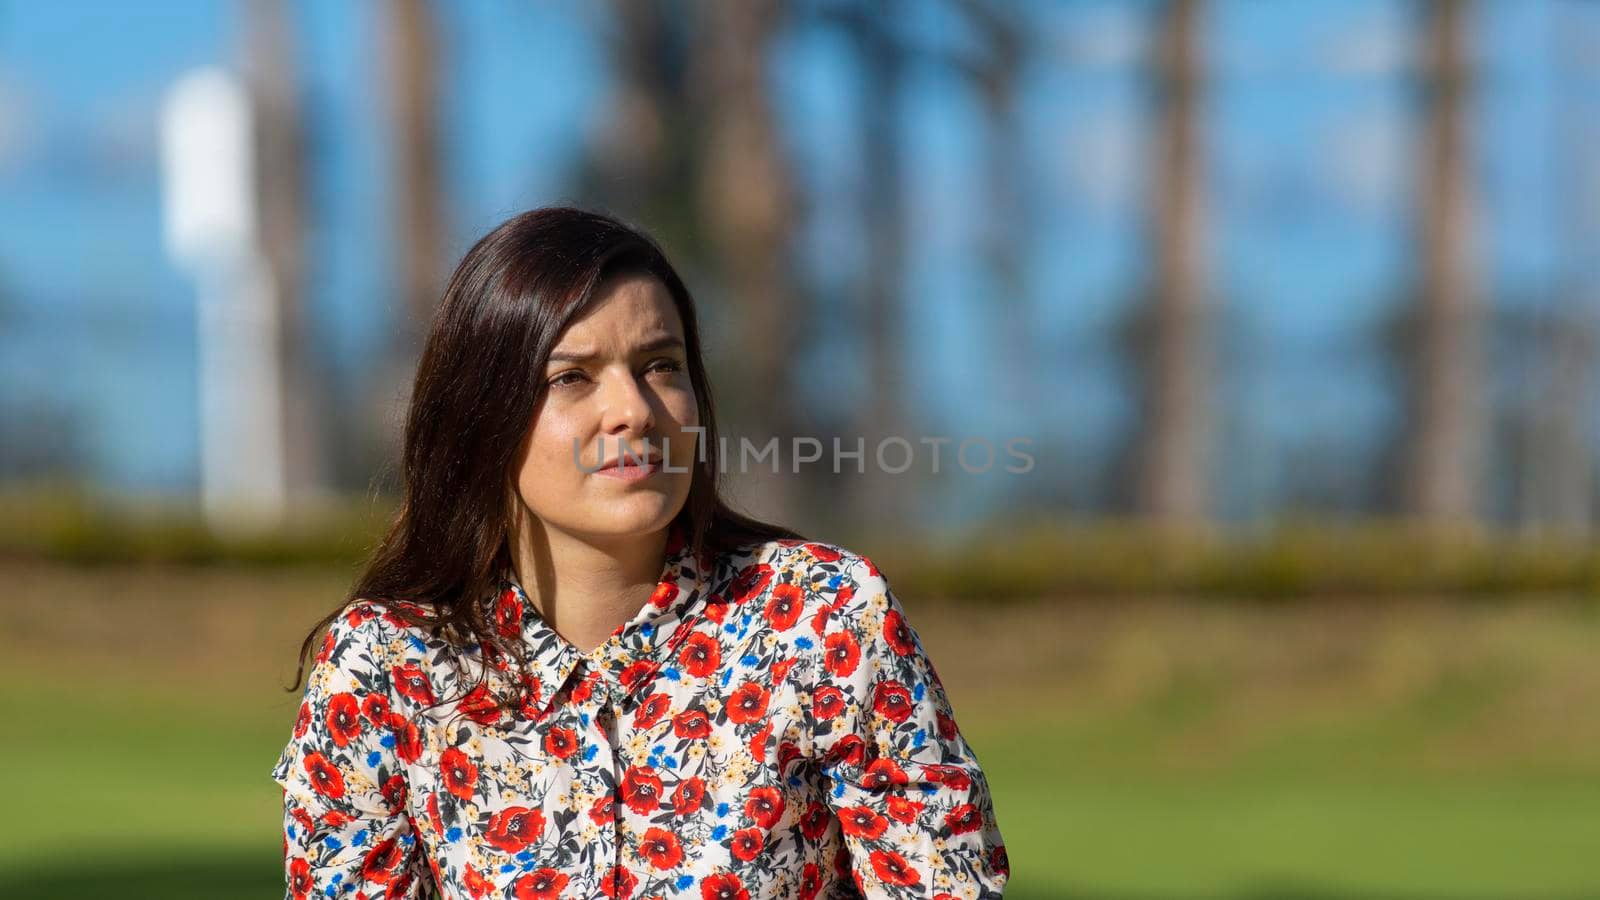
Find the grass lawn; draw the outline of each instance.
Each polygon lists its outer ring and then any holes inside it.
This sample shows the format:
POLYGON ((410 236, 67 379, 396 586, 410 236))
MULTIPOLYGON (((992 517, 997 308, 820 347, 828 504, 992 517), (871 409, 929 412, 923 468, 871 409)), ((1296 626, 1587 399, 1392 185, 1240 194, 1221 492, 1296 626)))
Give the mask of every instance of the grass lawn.
MULTIPOLYGON (((1425 604, 1409 610, 1283 610, 1151 603, 1108 608, 1043 606, 998 612, 907 604, 993 786, 1014 873, 1008 896, 1135 898, 1600 897, 1600 663, 1594 655, 1600 624, 1564 606, 1458 609, 1425 604)), ((303 626, 339 592, 338 573, 299 573, 266 582, 233 574, 15 572, 22 598, 0 609, 0 622, 17 647, 0 666, 0 700, 7 712, 0 773, 7 814, 0 821, 0 897, 280 897, 278 794, 267 773, 286 739, 298 697, 277 690, 303 626)))

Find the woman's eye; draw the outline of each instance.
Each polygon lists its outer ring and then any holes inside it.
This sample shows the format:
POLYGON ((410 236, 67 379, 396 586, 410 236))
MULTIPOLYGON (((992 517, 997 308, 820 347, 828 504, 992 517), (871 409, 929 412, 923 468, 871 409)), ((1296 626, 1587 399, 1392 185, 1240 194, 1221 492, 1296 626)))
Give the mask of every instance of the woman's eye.
POLYGON ((676 372, 681 371, 682 365, 675 360, 663 359, 652 364, 651 368, 654 370, 668 372, 676 372))
POLYGON ((549 384, 552 386, 566 386, 577 382, 569 379, 569 377, 576 379, 580 379, 583 377, 581 373, 574 370, 570 370, 561 374, 550 380, 549 384))

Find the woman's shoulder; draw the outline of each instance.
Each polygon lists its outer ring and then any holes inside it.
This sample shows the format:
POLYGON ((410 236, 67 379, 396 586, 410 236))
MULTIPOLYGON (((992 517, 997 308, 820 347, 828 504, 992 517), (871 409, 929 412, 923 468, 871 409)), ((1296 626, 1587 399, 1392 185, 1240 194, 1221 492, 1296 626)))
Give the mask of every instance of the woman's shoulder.
POLYGON ((877 564, 865 553, 835 542, 809 539, 769 539, 748 544, 724 555, 725 569, 734 581, 756 589, 779 584, 792 584, 806 589, 805 593, 832 598, 839 594, 887 592, 887 582, 877 564))
POLYGON ((341 668, 373 668, 386 672, 410 662, 419 662, 428 656, 430 648, 440 641, 429 630, 406 617, 426 617, 430 612, 420 605, 408 602, 358 597, 347 602, 329 624, 317 662, 331 661, 341 668))

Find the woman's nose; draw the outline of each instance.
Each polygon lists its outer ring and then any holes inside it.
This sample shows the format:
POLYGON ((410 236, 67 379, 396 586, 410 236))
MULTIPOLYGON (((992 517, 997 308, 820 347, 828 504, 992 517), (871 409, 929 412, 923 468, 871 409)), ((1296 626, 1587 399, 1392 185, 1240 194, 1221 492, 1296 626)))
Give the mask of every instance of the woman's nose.
POLYGON ((653 424, 653 415, 650 400, 632 374, 616 374, 608 373, 602 383, 603 415, 602 430, 609 435, 620 430, 646 434, 653 424))

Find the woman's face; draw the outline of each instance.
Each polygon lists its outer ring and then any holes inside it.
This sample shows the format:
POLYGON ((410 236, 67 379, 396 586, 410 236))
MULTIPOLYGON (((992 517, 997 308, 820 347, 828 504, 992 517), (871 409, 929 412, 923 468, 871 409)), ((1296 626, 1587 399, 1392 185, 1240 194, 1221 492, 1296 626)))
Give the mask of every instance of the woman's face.
POLYGON ((694 391, 689 374, 681 320, 664 284, 650 275, 623 275, 602 283, 593 304, 559 336, 545 371, 546 393, 537 408, 517 473, 517 491, 524 506, 544 526, 595 542, 650 533, 666 528, 687 500, 697 451, 696 432, 684 430, 699 425, 694 391), (617 459, 631 463, 648 453, 655 465, 626 467, 619 471, 639 473, 634 477, 617 477, 617 469, 588 470, 617 459))

